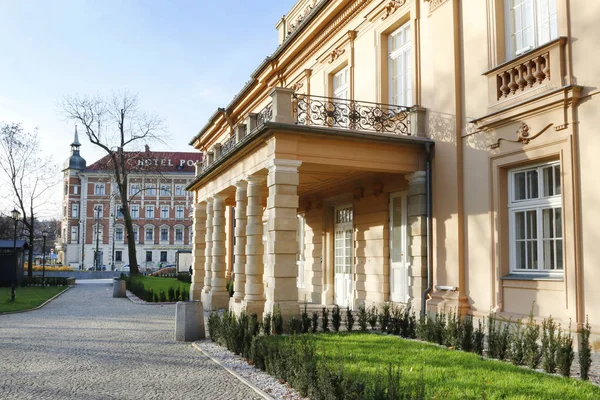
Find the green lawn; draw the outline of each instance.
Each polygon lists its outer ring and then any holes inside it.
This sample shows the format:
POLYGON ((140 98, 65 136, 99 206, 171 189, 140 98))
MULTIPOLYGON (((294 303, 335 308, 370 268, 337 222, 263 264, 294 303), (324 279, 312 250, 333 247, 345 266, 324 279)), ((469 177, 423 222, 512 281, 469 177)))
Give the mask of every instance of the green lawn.
POLYGON ((177 289, 178 286, 181 289, 185 288, 188 292, 191 284, 180 281, 175 278, 167 278, 147 276, 139 276, 134 279, 142 282, 146 290, 151 288, 154 293, 160 293, 161 289, 162 291, 167 292, 169 288, 177 289))
POLYGON ((35 286, 29 287, 17 287, 15 290, 15 302, 10 302, 11 294, 11 287, 0 287, 0 313, 5 312, 20 311, 30 309, 37 307, 49 299, 68 288, 64 286, 49 286, 47 287, 35 286))
POLYGON ((420 342, 407 340, 392 336, 374 334, 348 333, 315 334, 317 351, 334 363, 343 363, 345 370, 354 376, 364 379, 370 374, 387 372, 389 364, 400 367, 402 380, 416 382, 422 372, 425 383, 426 398, 451 399, 600 399, 600 388, 587 382, 556 376, 550 376, 503 362, 484 359, 475 354, 451 350, 420 342))

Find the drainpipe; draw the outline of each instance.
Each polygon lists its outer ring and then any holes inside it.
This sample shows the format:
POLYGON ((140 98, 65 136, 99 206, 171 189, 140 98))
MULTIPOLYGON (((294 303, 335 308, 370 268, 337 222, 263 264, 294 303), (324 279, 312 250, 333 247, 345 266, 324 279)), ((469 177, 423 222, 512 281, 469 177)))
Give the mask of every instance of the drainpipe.
POLYGON ((431 167, 431 151, 432 143, 425 143, 426 157, 426 212, 427 216, 426 229, 427 244, 426 248, 427 262, 427 286, 422 295, 422 304, 421 315, 426 315, 426 305, 427 295, 432 291, 432 275, 431 242, 432 244, 431 235, 432 196, 431 194, 432 190, 431 167))

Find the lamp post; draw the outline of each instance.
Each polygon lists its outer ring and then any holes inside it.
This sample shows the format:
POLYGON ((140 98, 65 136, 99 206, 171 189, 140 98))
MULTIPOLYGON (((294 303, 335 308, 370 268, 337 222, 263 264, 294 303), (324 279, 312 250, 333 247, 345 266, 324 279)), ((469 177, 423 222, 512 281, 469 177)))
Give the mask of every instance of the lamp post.
POLYGON ((96 206, 94 209, 96 213, 95 215, 96 225, 96 248, 94 260, 94 269, 96 272, 99 268, 99 227, 100 211, 100 207, 96 206))
POLYGON ((115 225, 116 217, 114 213, 111 213, 112 227, 112 240, 111 259, 111 264, 112 262, 111 270, 115 270, 115 225))
POLYGON ((45 259, 46 243, 46 239, 48 235, 48 232, 45 230, 42 231, 43 241, 43 246, 42 265, 43 269, 42 270, 42 287, 45 287, 45 259))
POLYGON ((15 291, 17 276, 18 264, 18 260, 16 247, 17 235, 17 228, 18 222, 20 218, 20 212, 14 208, 11 212, 11 215, 14 221, 14 239, 13 248, 14 266, 13 277, 11 285, 11 302, 15 302, 15 291))

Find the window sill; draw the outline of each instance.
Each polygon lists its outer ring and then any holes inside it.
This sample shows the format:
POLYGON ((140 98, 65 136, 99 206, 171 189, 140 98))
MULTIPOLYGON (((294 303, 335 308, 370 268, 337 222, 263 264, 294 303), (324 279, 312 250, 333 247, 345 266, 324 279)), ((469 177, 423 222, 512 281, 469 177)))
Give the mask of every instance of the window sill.
POLYGON ((533 281, 549 281, 560 282, 564 281, 564 276, 554 276, 542 274, 521 274, 511 273, 513 274, 506 275, 501 277, 502 280, 510 280, 533 281))

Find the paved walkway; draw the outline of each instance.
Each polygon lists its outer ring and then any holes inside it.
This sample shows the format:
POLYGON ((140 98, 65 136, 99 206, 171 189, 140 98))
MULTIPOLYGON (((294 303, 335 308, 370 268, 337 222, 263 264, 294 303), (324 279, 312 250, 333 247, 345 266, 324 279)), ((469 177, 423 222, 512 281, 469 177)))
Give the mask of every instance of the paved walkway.
POLYGON ((175 305, 146 305, 134 304, 129 299, 112 299, 112 281, 101 280, 76 285, 40 310, 17 314, 0 315, 0 399, 222 399, 259 399, 258 395, 188 344, 174 341, 175 305))

